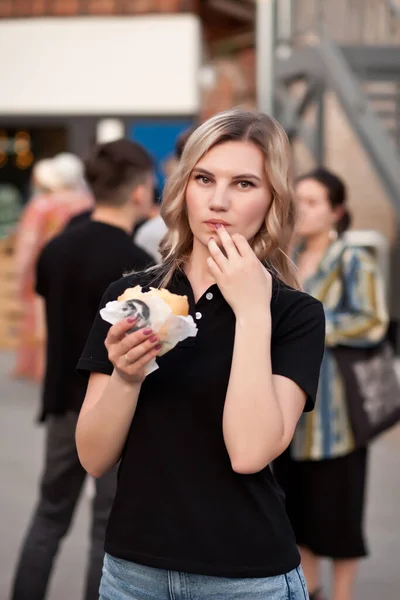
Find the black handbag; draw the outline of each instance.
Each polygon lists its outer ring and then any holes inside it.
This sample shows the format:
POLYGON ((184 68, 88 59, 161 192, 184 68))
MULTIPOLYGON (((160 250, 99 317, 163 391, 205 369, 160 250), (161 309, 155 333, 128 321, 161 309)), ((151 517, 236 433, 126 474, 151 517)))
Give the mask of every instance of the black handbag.
POLYGON ((333 354, 344 384, 346 401, 356 447, 362 447, 382 433, 397 424, 400 420, 400 385, 395 369, 393 351, 389 343, 385 341, 379 345, 371 348, 359 348, 339 346, 330 349, 333 354))
MULTIPOLYGON (((362 447, 382 433, 397 424, 400 420, 400 384, 395 368, 394 352, 390 343, 386 340, 372 347, 364 348, 350 347, 341 345, 330 348, 336 363, 344 385, 347 406, 355 443, 357 447, 362 447)), ((342 300, 342 308, 349 310, 349 305, 345 285, 345 281, 342 274, 343 289, 342 300)))

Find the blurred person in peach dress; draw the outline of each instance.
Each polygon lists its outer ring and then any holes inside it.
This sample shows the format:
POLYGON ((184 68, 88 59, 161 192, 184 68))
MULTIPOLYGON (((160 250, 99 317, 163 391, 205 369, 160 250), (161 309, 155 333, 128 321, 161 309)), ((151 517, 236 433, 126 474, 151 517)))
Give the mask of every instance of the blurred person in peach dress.
POLYGON ((41 381, 44 371, 44 353, 45 331, 43 311, 39 297, 35 293, 35 268, 38 257, 43 247, 60 232, 72 217, 91 208, 93 200, 84 183, 82 163, 78 157, 68 153, 62 153, 54 158, 39 161, 34 168, 32 181, 34 193, 23 211, 17 231, 15 254, 17 293, 22 306, 23 313, 20 325, 15 367, 12 373, 13 377, 41 381))

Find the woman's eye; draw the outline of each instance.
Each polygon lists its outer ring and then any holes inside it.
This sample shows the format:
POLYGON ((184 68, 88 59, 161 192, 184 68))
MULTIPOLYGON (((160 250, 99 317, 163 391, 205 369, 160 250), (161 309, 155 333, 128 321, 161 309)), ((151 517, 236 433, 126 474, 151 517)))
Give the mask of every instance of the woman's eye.
POLYGON ((197 175, 195 178, 196 180, 201 182, 201 183, 206 185, 206 184, 210 183, 211 180, 206 176, 201 175, 197 175))
POLYGON ((238 187, 241 189, 247 189, 251 187, 254 187, 254 185, 252 182, 245 180, 237 182, 238 187))

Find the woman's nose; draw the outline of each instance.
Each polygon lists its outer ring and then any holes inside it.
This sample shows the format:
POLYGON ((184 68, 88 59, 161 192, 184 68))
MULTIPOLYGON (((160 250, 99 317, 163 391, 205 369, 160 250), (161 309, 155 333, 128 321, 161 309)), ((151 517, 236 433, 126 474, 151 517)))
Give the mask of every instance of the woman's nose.
POLYGON ((216 186, 213 191, 209 201, 209 205, 210 209, 224 211, 228 210, 229 206, 229 197, 228 190, 222 186, 220 187, 216 186))

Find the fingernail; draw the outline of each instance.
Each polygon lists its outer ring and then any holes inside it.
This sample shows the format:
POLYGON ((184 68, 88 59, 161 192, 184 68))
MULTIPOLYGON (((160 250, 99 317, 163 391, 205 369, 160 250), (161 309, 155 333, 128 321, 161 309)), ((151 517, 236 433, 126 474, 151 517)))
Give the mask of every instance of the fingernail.
POLYGON ((136 322, 137 319, 135 317, 131 317, 127 319, 128 323, 132 323, 136 322))
POLYGON ((223 226, 221 225, 223 224, 218 223, 216 225, 215 223, 215 228, 218 229, 223 226))
POLYGON ((147 336, 151 334, 152 333, 152 329, 148 328, 146 328, 143 330, 143 334, 147 336))
POLYGON ((158 337, 155 335, 150 338, 150 342, 154 343, 158 341, 158 337))
POLYGON ((214 240, 214 237, 210 237, 209 239, 209 243, 210 242, 214 240))
POLYGON ((161 350, 162 346, 163 345, 159 344, 155 346, 154 349, 158 351, 161 350))

